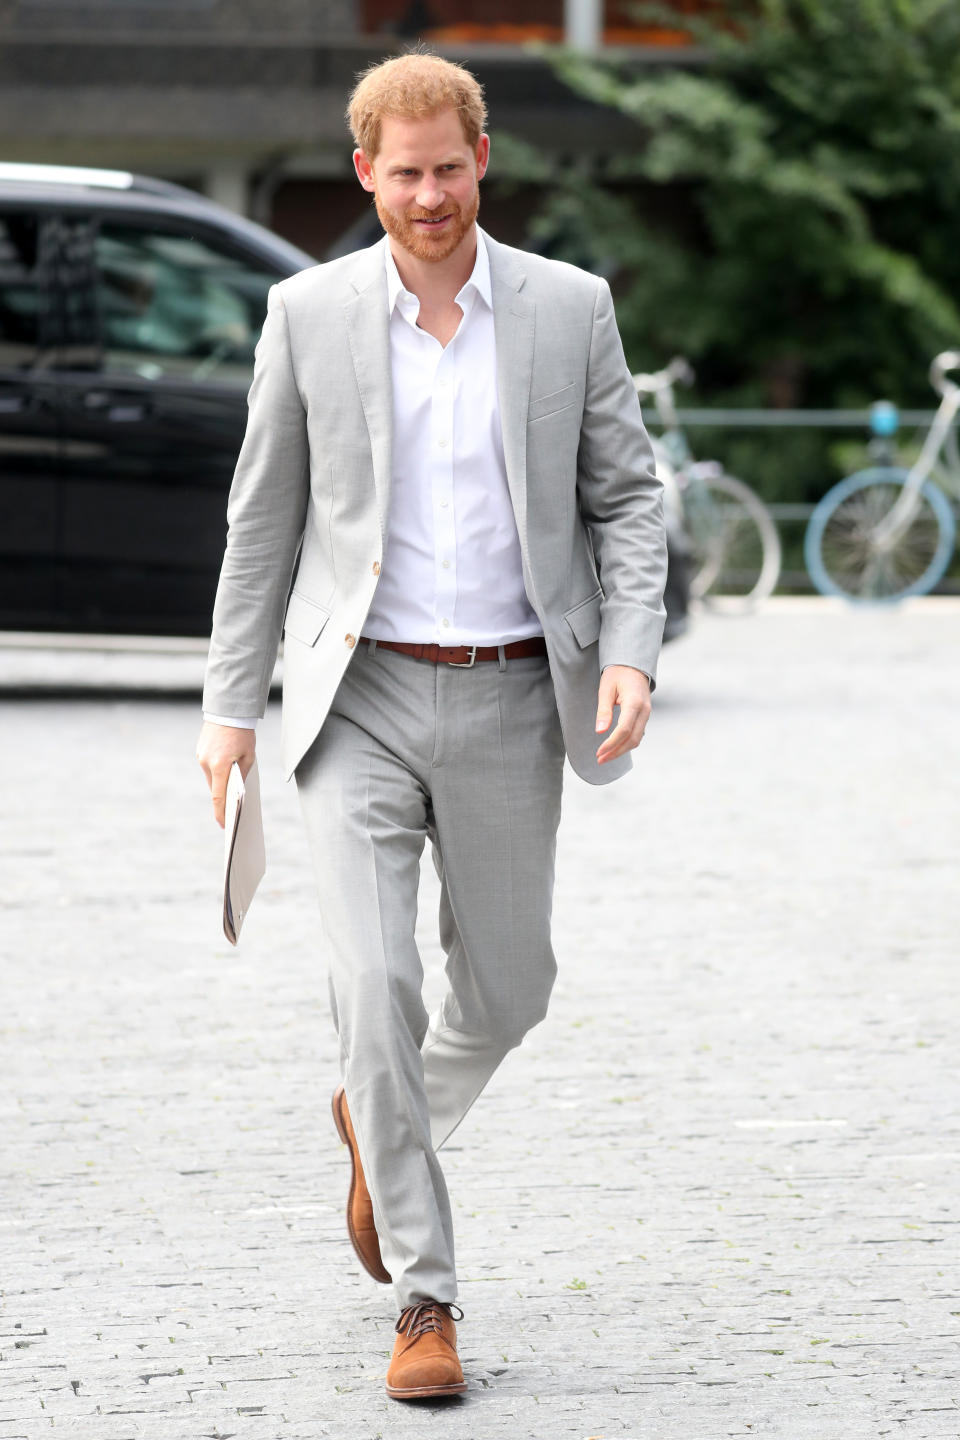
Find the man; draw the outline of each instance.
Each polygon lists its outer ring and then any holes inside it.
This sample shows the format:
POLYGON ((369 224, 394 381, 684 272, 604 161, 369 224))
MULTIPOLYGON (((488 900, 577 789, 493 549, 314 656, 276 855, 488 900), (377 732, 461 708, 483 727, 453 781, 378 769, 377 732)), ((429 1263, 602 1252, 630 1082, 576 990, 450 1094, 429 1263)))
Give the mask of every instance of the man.
POLYGON ((377 1281, 392 1282, 400 1314, 386 1389, 395 1399, 456 1394, 466 1389, 456 1349, 457 1290, 450 1205, 437 1153, 502 1059, 545 1014, 556 968, 550 941, 550 906, 564 754, 582 778, 599 785, 624 774, 645 727, 662 629, 666 558, 660 487, 604 282, 574 268, 500 246, 475 225, 489 149, 481 90, 471 74, 436 57, 417 53, 386 61, 363 76, 349 104, 357 178, 373 197, 387 236, 372 248, 298 274, 272 288, 249 401, 249 422, 228 505, 229 536, 216 603, 198 752, 221 824, 229 763, 249 768, 282 629, 285 637, 282 739, 286 772, 295 774, 315 866, 343 1082, 334 1095, 334 1118, 353 1160, 347 1226, 361 1263, 377 1281), (434 1015, 425 1014, 414 934, 419 858, 429 835, 442 884, 440 926, 450 990, 434 1015))

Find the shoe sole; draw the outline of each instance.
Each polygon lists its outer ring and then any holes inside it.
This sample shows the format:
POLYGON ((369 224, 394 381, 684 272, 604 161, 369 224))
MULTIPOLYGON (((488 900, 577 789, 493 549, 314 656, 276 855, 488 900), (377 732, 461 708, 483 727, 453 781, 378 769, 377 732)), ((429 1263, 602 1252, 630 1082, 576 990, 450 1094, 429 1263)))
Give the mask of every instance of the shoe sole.
POLYGON ((357 1162, 349 1137, 341 1106, 346 1097, 343 1086, 338 1086, 334 1093, 331 1105, 334 1122, 340 1139, 347 1147, 351 1162, 351 1179, 346 1214, 348 1235, 358 1259, 368 1274, 379 1283, 386 1284, 392 1283, 392 1278, 382 1265, 378 1269, 371 1265, 365 1257, 354 1230, 351 1218, 357 1183, 357 1162))
POLYGON ((400 1389, 386 1385, 386 1393, 392 1398, 400 1400, 433 1397, 451 1396, 463 1393, 469 1389, 466 1381, 451 1385, 400 1389))

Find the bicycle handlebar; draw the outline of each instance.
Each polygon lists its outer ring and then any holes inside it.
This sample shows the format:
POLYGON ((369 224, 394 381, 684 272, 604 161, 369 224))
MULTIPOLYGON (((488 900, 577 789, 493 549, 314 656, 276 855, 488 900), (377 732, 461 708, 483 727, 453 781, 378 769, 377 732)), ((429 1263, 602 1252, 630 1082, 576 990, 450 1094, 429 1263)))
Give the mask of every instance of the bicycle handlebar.
POLYGON ((691 385, 695 378, 695 373, 687 360, 681 356, 675 356, 661 371, 650 373, 639 373, 632 376, 638 394, 654 394, 669 387, 675 383, 691 385))
POLYGON ((960 351, 943 351, 935 357, 930 366, 929 375, 931 385, 941 396, 945 396, 948 392, 960 388, 953 382, 947 380, 946 375, 948 371, 960 368, 960 351))

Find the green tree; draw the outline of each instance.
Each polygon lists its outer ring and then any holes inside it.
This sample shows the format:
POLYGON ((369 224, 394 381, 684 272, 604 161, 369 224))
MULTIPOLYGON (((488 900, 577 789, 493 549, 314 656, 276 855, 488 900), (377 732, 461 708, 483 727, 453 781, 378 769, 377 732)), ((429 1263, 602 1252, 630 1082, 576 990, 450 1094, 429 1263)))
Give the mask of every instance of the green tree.
MULTIPOLYGON (((960 342, 960 5, 956 0, 727 0, 713 19, 685 20, 697 43, 697 61, 650 71, 562 52, 553 61, 570 87, 636 122, 636 144, 582 173, 554 165, 545 185, 533 237, 552 252, 611 276, 628 357, 635 368, 655 368, 679 350, 692 358, 709 403, 796 405, 860 405, 883 393, 902 402, 933 404, 925 373, 934 352, 960 342)), ((644 14, 667 14, 659 5, 639 6, 644 14)))

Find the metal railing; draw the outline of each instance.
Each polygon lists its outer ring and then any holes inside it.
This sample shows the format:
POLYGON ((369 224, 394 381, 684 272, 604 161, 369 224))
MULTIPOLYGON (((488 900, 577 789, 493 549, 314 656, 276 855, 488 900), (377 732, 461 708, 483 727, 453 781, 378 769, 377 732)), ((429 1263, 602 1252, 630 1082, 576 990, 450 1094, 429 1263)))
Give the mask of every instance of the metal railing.
MULTIPOLYGON (((714 409, 678 408, 677 415, 682 425, 693 427, 699 426, 743 428, 852 428, 870 432, 870 412, 868 408, 858 409, 774 409, 770 408, 714 409)), ((907 409, 898 411, 902 426, 930 426, 937 412, 933 410, 907 409)))
MULTIPOLYGON (((870 411, 867 407, 852 409, 697 408, 678 408, 677 417, 680 427, 754 430, 763 429, 808 429, 861 431, 865 445, 870 435, 870 411)), ((786 561, 778 586, 778 590, 796 593, 812 593, 814 588, 805 569, 789 563, 789 557, 798 555, 807 523, 815 507, 813 502, 772 502, 764 498, 780 532, 786 561)), ((901 429, 928 430, 937 412, 931 409, 899 409, 901 429)), ((947 579, 937 587, 937 593, 958 593, 960 586, 956 581, 947 579)), ((751 476, 744 474, 743 478, 753 484, 751 476)), ((724 459, 722 454, 714 458, 724 459)))

